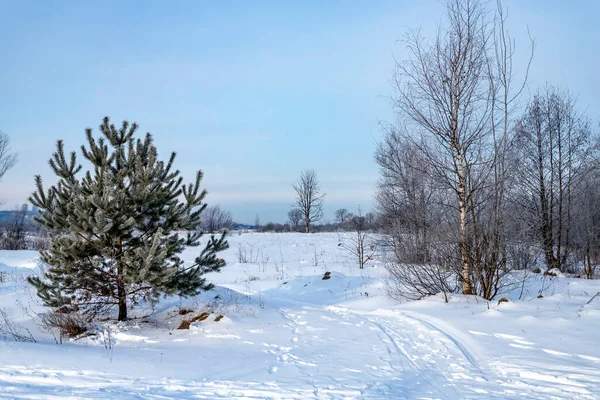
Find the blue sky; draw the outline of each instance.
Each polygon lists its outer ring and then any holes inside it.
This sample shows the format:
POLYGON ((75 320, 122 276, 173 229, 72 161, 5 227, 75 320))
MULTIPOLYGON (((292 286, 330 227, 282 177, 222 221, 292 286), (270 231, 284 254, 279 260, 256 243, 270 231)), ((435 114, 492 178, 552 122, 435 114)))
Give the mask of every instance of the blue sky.
MULTIPOLYGON (((372 154, 381 133, 377 122, 394 120, 387 98, 393 93, 389 83, 395 59, 402 60, 407 55, 399 40, 409 28, 420 28, 430 38, 444 14, 439 1, 307 1, 297 2, 265 1, 18 1, 0 1, 0 129, 10 135, 13 149, 19 151, 19 163, 0 183, 0 196, 6 200, 5 209, 24 202, 34 188, 33 175, 41 174, 49 184, 54 181, 47 163, 57 139, 63 138, 68 149, 77 149, 84 140, 84 127, 96 128, 106 114, 117 124, 124 119, 139 122, 142 132, 151 131, 162 155, 177 151, 177 167, 191 180, 196 169, 203 169, 209 202, 230 210, 237 221, 252 223, 257 213, 262 221, 284 222, 294 195, 291 185, 303 169, 315 168, 326 194, 325 220, 331 219, 337 207, 371 209, 378 173, 372 154)), ((527 58, 527 28, 538 42, 529 87, 532 92, 547 82, 568 87, 594 120, 600 120, 600 87, 598 75, 600 30, 597 25, 600 3, 593 1, 511 1, 503 2, 509 10, 509 27, 518 44, 516 68, 522 71, 527 58)))

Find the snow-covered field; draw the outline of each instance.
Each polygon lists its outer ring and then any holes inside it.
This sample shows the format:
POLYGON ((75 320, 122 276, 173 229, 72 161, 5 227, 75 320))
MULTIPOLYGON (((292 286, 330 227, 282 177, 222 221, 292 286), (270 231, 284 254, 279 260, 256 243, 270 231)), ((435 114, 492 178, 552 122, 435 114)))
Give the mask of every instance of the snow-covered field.
MULTIPOLYGON (((52 336, 36 326, 34 312, 42 310, 22 277, 36 271, 37 252, 0 252, 0 271, 5 271, 6 282, 0 284, 0 306, 17 325, 30 330, 38 343, 24 343, 0 339, 0 398, 79 398, 310 399, 490 399, 600 399, 600 296, 587 303, 600 289, 600 281, 534 275, 525 285, 503 295, 509 302, 487 302, 479 298, 453 295, 447 305, 440 296, 398 305, 386 298, 382 277, 385 271, 380 262, 372 262, 361 271, 339 246, 339 234, 268 234, 248 233, 229 236, 231 248, 223 255, 229 265, 209 278, 217 288, 194 299, 165 299, 153 310, 147 306, 136 309, 137 318, 124 324, 105 323, 104 334, 56 345, 52 336), (189 330, 177 330, 181 321, 205 311, 213 312, 206 320, 193 323, 189 330), (321 280, 325 271, 331 271, 331 280, 321 280), (182 308, 194 310, 185 316, 178 313, 182 308)), ((194 259, 194 253, 188 252, 185 258, 194 259)))

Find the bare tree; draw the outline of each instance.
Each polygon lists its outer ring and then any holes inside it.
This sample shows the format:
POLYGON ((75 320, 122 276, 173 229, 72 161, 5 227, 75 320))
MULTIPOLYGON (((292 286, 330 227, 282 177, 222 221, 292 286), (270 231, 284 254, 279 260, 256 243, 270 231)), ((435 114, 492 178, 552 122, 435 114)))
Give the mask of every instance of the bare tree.
POLYGON ((394 300, 401 301, 404 299, 413 300, 419 300, 425 297, 435 295, 439 293, 443 294, 446 303, 449 299, 449 294, 456 293, 459 288, 452 269, 448 265, 440 264, 437 259, 435 263, 417 264, 406 264, 394 262, 389 262, 385 264, 387 275, 385 282, 387 294, 394 300))
POLYGON ((310 224, 321 219, 323 215, 323 202, 325 194, 322 191, 318 179, 314 170, 304 170, 301 174, 297 182, 292 186, 296 192, 296 201, 295 206, 301 210, 306 233, 310 232, 310 224))
MULTIPOLYGON (((447 0, 447 25, 439 30, 434 40, 428 43, 418 32, 407 35, 406 44, 411 57, 404 62, 398 63, 394 79, 395 93, 393 103, 399 122, 390 128, 388 134, 389 141, 380 146, 376 158, 383 171, 382 183, 385 188, 379 194, 396 216, 395 220, 405 218, 404 229, 412 223, 412 237, 427 242, 429 248, 443 249, 445 265, 454 266, 459 275, 463 294, 478 294, 491 299, 497 294, 506 271, 505 234, 504 219, 506 174, 505 157, 511 143, 510 118, 526 82, 516 87, 513 83, 512 60, 515 45, 505 29, 505 14, 499 2, 494 19, 490 20, 484 3, 474 0, 447 0), (436 224, 427 223, 431 210, 442 213, 436 224), (403 193, 402 202, 394 207, 394 191, 403 193), (436 244, 428 236, 432 227, 436 229, 436 244), (414 209, 409 211, 402 208, 401 204, 411 204, 414 209), (416 156, 397 156, 403 152, 410 152, 416 156)), ((421 260, 440 258, 439 254, 422 254, 421 260)))
POLYGON ((422 132, 419 138, 412 141, 425 155, 438 179, 452 189, 456 197, 456 206, 458 213, 458 243, 462 274, 463 294, 472 294, 471 265, 469 250, 469 201, 475 191, 480 188, 482 182, 472 182, 471 167, 486 160, 481 160, 482 141, 489 128, 490 109, 489 100, 489 82, 486 75, 487 65, 488 36, 484 8, 476 1, 466 1, 452 0, 447 3, 448 29, 439 32, 434 42, 429 46, 418 33, 408 38, 407 45, 412 57, 407 61, 397 65, 396 82, 397 94, 395 104, 396 109, 405 116, 411 125, 422 132))
POLYGON ((335 213, 335 220, 339 225, 343 225, 345 223, 351 218, 352 214, 348 212, 348 210, 344 208, 339 208, 335 213))
POLYGON ((204 211, 201 216, 201 228, 206 232, 210 232, 212 233, 220 231, 227 231, 233 228, 234 223, 230 212, 228 211, 221 210, 220 205, 215 206, 207 207, 204 211))
MULTIPOLYGON (((0 131, 0 180, 2 179, 8 170, 12 168, 16 164, 17 160, 17 152, 11 152, 10 145, 10 137, 4 132, 0 131)), ((3 204, 4 200, 0 200, 0 204, 3 204)))
POLYGON ((302 211, 298 208, 292 208, 288 213, 288 218, 292 229, 295 230, 298 228, 299 224, 303 217, 302 211))

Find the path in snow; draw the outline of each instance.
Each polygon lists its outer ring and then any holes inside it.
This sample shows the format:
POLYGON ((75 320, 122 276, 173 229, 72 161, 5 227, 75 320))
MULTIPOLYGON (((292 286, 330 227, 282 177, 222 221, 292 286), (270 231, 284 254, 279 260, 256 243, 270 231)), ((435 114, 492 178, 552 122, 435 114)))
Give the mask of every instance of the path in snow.
POLYGON ((320 302, 327 297, 311 298, 296 290, 283 294, 280 289, 262 292, 262 299, 267 305, 258 318, 245 318, 231 324, 199 325, 195 330, 168 332, 157 330, 118 332, 117 348, 123 354, 129 350, 139 355, 137 362, 153 366, 147 372, 138 370, 123 357, 124 363, 106 366, 87 359, 90 347, 76 345, 64 350, 65 355, 79 358, 76 363, 62 365, 51 358, 40 359, 33 353, 42 347, 15 345, 16 353, 23 351, 27 357, 22 359, 12 356, 8 362, 0 358, 0 398, 27 398, 31 399, 74 398, 164 399, 169 398, 218 399, 446 399, 600 399, 600 359, 581 354, 555 350, 547 345, 537 345, 532 339, 501 332, 502 326, 491 327, 485 332, 470 330, 462 331, 445 320, 406 310, 359 311, 320 302), (163 374, 156 355, 169 355, 163 374), (502 355, 495 349, 514 349, 502 355), (299 301, 304 298, 313 299, 314 303, 299 301))
MULTIPOLYGON (((208 379, 156 379, 90 370, 79 371, 64 369, 11 365, 0 366, 0 398, 27 398, 31 399, 64 398, 185 398, 208 399, 228 398, 251 399, 308 399, 312 398, 353 399, 404 399, 438 398, 443 399, 482 399, 599 398, 600 370, 574 363, 543 365, 536 359, 489 359, 476 338, 488 335, 497 340, 516 342, 524 346, 528 342, 519 337, 501 334, 463 333, 443 321, 417 313, 395 310, 380 310, 373 312, 360 312, 334 306, 318 307, 288 301, 287 305, 278 309, 281 319, 271 332, 248 332, 232 331, 225 340, 241 342, 253 339, 253 351, 261 353, 266 361, 264 365, 266 380, 259 377, 232 379, 210 376, 210 369, 199 371, 198 376, 207 375, 208 379)), ((542 349, 545 353, 561 359, 576 359, 574 355, 542 349)), ((220 334, 206 333, 205 337, 220 338, 220 334)), ((169 371, 172 377, 178 371, 169 371)))
MULTIPOLYGON (((316 369, 322 380, 328 376, 344 387, 339 378, 341 366, 355 365, 343 371, 356 373, 356 380, 367 384, 360 391, 360 398, 400 398, 485 399, 490 398, 517 399, 566 398, 594 399, 600 397, 600 369, 584 365, 564 365, 560 360, 555 364, 544 364, 537 358, 518 357, 490 359, 477 340, 477 335, 462 332, 443 321, 414 312, 382 310, 374 312, 358 312, 334 306, 323 308, 305 306, 301 308, 280 309, 286 319, 295 344, 282 352, 282 361, 292 363, 304 371, 309 378, 314 378, 316 369), (327 363, 323 363, 319 354, 327 354, 330 358, 327 363), (343 334, 342 326, 347 326, 346 335, 343 334)), ((521 339, 496 333, 498 338, 526 343, 521 339)), ((561 353, 555 355, 564 357, 569 356, 561 353)), ((547 353, 553 353, 548 349, 542 349, 547 353)))

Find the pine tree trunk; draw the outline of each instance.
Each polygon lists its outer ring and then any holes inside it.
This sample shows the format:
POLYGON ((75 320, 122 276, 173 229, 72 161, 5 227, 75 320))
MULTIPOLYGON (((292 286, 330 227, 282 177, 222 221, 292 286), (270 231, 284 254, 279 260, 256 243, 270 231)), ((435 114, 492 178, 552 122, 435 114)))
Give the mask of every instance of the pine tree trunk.
MULTIPOLYGON (((119 311, 118 316, 118 321, 123 321, 127 320, 127 304, 125 283, 123 266, 121 262, 117 260, 117 286, 118 308, 119 311)), ((120 238, 118 241, 118 249, 120 255, 122 252, 122 243, 120 238)))
POLYGON ((119 296, 118 303, 119 312, 118 315, 118 321, 123 321, 127 320, 127 307, 126 294, 124 286, 121 282, 118 286, 118 298, 119 296))

